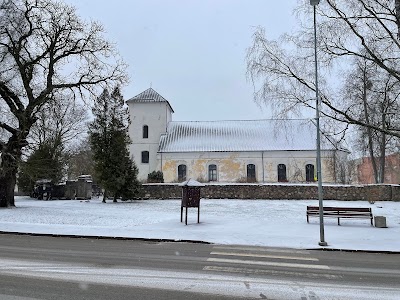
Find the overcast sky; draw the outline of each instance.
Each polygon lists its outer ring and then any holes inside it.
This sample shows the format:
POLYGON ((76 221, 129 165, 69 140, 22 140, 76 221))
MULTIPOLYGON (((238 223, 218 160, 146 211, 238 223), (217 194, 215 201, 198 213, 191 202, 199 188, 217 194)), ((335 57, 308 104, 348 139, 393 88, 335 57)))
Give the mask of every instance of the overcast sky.
POLYGON ((124 97, 128 99, 151 87, 169 101, 175 112, 172 120, 240 120, 269 118, 270 114, 267 109, 258 107, 253 101, 253 87, 246 77, 246 64, 245 60, 246 50, 251 44, 251 38, 255 26, 264 26, 269 38, 276 38, 283 33, 292 31, 296 24, 296 19, 292 12, 298 0, 136 0, 115 1, 95 0, 64 0, 76 7, 80 16, 86 20, 90 19, 100 21, 106 29, 108 38, 115 43, 120 53, 129 66, 130 84, 123 89, 124 97))

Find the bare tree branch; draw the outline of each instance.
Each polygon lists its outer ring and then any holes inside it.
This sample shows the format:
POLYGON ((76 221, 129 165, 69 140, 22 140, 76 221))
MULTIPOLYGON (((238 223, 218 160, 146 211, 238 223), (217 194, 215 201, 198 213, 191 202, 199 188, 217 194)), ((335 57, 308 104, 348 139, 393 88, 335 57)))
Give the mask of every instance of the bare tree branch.
MULTIPOLYGON (((359 106, 350 99, 343 98, 342 89, 344 82, 343 72, 350 67, 352 61, 358 58, 366 60, 376 65, 383 78, 391 77, 391 108, 399 106, 398 96, 399 92, 400 72, 399 66, 400 58, 400 45, 396 33, 399 27, 399 20, 395 6, 400 0, 326 0, 318 6, 318 54, 321 66, 320 79, 320 94, 323 106, 322 115, 340 123, 368 128, 395 137, 400 138, 400 122, 393 122, 383 127, 381 121, 367 122, 363 116, 359 114, 359 106)), ((311 20, 309 26, 292 35, 286 34, 277 41, 267 40, 263 28, 257 28, 253 35, 253 43, 248 49, 246 58, 247 62, 247 74, 254 87, 254 100, 258 103, 264 103, 271 106, 275 116, 279 117, 301 112, 305 109, 315 109, 315 89, 312 51, 313 47, 311 20)), ((311 16, 309 5, 304 5, 298 10, 306 16, 311 16)))
POLYGON ((113 45, 104 38, 104 28, 96 22, 86 23, 77 16, 74 8, 55 0, 0 0, 0 61, 1 65, 0 82, 0 105, 5 104, 9 109, 5 118, 1 120, 0 127, 8 131, 11 135, 8 141, 2 142, 2 151, 3 157, 0 167, 0 206, 14 206, 12 190, 8 188, 15 180, 18 164, 22 151, 32 127, 40 113, 57 93, 61 95, 66 91, 72 92, 72 96, 65 100, 66 104, 78 98, 93 94, 108 84, 123 84, 127 81, 126 66, 119 57, 117 52, 113 45), (4 120, 11 120, 12 124, 4 120))

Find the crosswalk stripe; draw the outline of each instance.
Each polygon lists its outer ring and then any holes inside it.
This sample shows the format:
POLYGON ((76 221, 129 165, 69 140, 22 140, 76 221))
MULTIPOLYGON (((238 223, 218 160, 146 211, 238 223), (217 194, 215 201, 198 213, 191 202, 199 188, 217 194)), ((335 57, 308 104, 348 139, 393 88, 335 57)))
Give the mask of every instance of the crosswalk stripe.
POLYGON ((287 263, 276 262, 258 261, 247 260, 231 259, 209 258, 206 261, 211 262, 229 263, 238 264, 259 265, 267 266, 286 267, 298 268, 315 269, 321 269, 325 270, 330 269, 330 267, 325 265, 313 265, 309 264, 287 263))
POLYGON ((294 260, 315 261, 319 261, 319 259, 310 257, 300 257, 288 256, 268 255, 264 254, 248 253, 240 253, 226 252, 222 252, 215 251, 211 252, 211 255, 234 256, 250 257, 267 258, 279 259, 294 260))
POLYGON ((310 251, 302 250, 297 250, 274 248, 263 248, 255 246, 253 247, 249 247, 231 246, 217 245, 213 247, 213 249, 220 250, 220 249, 225 250, 241 250, 246 251, 263 252, 267 252, 286 253, 305 254, 310 254, 310 251))
POLYGON ((342 275, 338 275, 326 274, 306 272, 306 273, 290 271, 268 270, 259 269, 243 268, 226 267, 214 266, 206 266, 202 269, 205 271, 223 272, 234 273, 251 274, 255 274, 264 275, 262 274, 276 275, 281 274, 292 275, 310 278, 318 278, 318 279, 323 277, 329 279, 333 279, 342 278, 343 276, 342 275))

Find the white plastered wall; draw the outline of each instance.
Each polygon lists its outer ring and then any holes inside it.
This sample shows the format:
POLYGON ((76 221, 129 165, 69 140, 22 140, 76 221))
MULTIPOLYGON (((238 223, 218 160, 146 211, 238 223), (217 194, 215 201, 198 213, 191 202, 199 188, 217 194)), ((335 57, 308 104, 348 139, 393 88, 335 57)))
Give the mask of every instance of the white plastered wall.
POLYGON ((132 143, 129 148, 131 155, 135 161, 139 171, 138 178, 140 180, 146 180, 148 173, 159 170, 157 167, 157 153, 161 134, 165 134, 167 125, 171 120, 172 116, 172 112, 167 102, 132 102, 128 101, 129 110, 131 123, 129 127, 129 133, 132 143), (149 163, 142 163, 141 159, 142 151, 149 151, 149 163), (143 138, 143 126, 148 125, 148 138, 143 138))
MULTIPOLYGON (((187 173, 186 177, 208 182, 208 167, 211 163, 217 165, 217 176, 219 182, 239 182, 246 178, 247 174, 247 164, 254 164, 256 167, 256 178, 257 182, 278 182, 277 169, 278 164, 285 164, 287 177, 290 182, 306 182, 305 167, 308 164, 313 164, 316 169, 316 160, 314 151, 268 151, 266 152, 201 152, 179 153, 157 153, 158 169, 163 171, 165 182, 174 182, 178 181, 178 165, 183 164, 187 166, 187 173)), ((324 183, 331 183, 335 182, 335 178, 329 166, 331 165, 330 153, 322 153, 322 178, 324 183)))

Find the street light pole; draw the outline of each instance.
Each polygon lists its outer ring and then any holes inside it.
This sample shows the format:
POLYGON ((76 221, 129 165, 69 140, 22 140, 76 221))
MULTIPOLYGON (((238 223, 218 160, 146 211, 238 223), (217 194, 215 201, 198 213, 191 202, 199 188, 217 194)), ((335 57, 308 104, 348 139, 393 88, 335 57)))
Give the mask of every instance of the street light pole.
POLYGON ((323 205, 323 196, 322 181, 321 158, 320 131, 320 101, 318 85, 318 74, 317 51, 317 44, 316 21, 316 6, 319 4, 320 0, 310 0, 310 3, 313 7, 314 34, 314 42, 315 76, 315 80, 316 102, 316 113, 317 147, 317 169, 318 191, 319 208, 320 230, 320 239, 319 246, 327 246, 327 242, 325 241, 324 230, 323 205))

